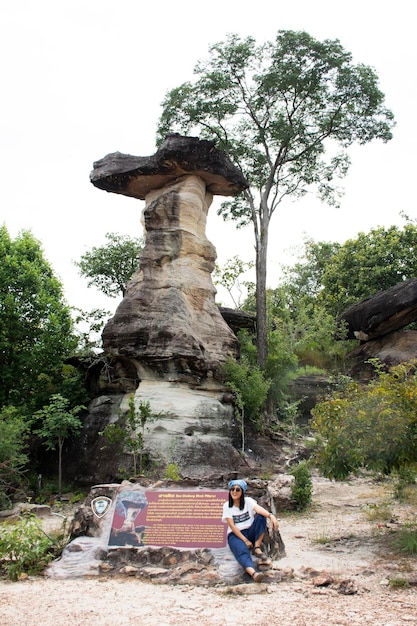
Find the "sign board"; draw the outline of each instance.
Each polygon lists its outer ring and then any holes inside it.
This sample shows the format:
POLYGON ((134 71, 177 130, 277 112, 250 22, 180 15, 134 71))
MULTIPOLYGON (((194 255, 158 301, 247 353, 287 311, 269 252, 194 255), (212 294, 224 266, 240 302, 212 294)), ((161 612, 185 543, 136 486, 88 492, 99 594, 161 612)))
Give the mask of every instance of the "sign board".
POLYGON ((182 548, 223 548, 226 544, 227 525, 221 521, 223 503, 227 500, 228 492, 217 490, 171 490, 122 490, 117 494, 109 541, 109 547, 132 546, 166 546, 182 548))

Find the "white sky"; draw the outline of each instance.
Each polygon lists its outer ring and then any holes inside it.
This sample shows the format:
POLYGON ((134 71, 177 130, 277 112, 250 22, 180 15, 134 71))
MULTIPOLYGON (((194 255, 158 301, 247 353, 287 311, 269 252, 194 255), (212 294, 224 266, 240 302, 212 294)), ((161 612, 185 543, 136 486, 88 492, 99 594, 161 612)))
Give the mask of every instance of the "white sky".
MULTIPOLYGON (((415 21, 411 0, 398 0, 394 3, 371 0, 353 0, 343 3, 332 0, 295 0, 288 2, 233 0, 198 3, 194 0, 150 2, 140 0, 2 0, 0 11, 1 96, 0 101, 0 171, 1 179, 0 224, 5 224, 13 238, 21 229, 29 229, 42 244, 45 255, 63 283, 68 304, 88 310, 97 307, 114 310, 119 301, 107 299, 80 277, 73 262, 92 247, 104 244, 107 231, 135 236, 142 235, 140 218, 143 202, 98 190, 88 181, 93 162, 114 151, 143 156, 153 154, 161 101, 168 90, 191 78, 197 60, 207 56, 209 45, 224 39, 228 32, 254 36, 258 43, 274 39, 278 29, 305 30, 315 38, 339 39, 357 62, 373 66, 380 79, 380 88, 386 95, 386 105, 393 110, 397 122, 393 140, 386 145, 379 141, 351 149, 352 168, 344 183, 345 195, 340 209, 331 208, 311 198, 282 206, 271 224, 268 285, 276 287, 280 263, 288 261, 288 250, 308 236, 316 240, 343 241, 373 227, 404 223, 399 214, 402 210, 414 219, 416 215, 413 187, 417 138, 415 109, 417 97, 415 21)), ((207 235, 217 249, 220 266, 236 254, 246 261, 254 259, 252 230, 240 231, 218 218, 213 204, 209 214, 207 235)))

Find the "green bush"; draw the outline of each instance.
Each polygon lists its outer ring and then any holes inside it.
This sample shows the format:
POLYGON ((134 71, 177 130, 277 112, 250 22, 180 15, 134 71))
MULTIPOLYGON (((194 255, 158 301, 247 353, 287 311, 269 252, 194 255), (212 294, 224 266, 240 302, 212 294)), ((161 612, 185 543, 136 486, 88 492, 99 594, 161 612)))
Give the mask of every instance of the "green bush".
POLYGON ((165 478, 176 481, 181 479, 181 475, 178 466, 174 463, 169 463, 166 468, 165 471, 165 478))
POLYGON ((417 462, 417 361, 399 364, 386 373, 373 359, 372 364, 376 371, 376 376, 366 386, 348 378, 344 387, 337 390, 322 401, 317 403, 312 410, 313 419, 311 426, 317 433, 317 446, 313 455, 313 462, 325 476, 332 479, 343 479, 363 469, 388 474, 400 468, 410 467, 417 462))
POLYGON ((26 515, 18 520, 15 524, 6 524, 0 525, 0 572, 11 580, 15 581, 23 574, 33 575, 40 574, 52 559, 56 557, 63 547, 61 539, 48 536, 39 525, 34 515, 26 515))
POLYGON ((402 553, 407 556, 417 556, 417 526, 414 524, 408 524, 403 527, 399 533, 397 538, 395 544, 398 550, 402 553))
POLYGON ((291 489, 291 497, 295 504, 297 510, 301 511, 306 509, 310 505, 312 497, 312 488, 313 488, 310 470, 306 461, 301 461, 298 465, 291 469, 291 473, 294 477, 291 489))

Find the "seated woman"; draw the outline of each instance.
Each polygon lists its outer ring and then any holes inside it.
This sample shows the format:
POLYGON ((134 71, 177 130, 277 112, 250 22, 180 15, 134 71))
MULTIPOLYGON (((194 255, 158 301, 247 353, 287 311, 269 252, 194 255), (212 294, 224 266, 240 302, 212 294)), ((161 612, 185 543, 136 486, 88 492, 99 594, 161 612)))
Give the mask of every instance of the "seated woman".
POLYGON ((233 480, 228 483, 229 493, 228 501, 224 503, 222 521, 228 524, 228 544, 235 558, 255 582, 261 582, 265 576, 260 572, 256 571, 251 553, 259 558, 263 556, 261 545, 265 534, 267 519, 271 519, 274 530, 278 530, 279 525, 276 517, 259 505, 253 498, 245 496, 247 485, 244 480, 233 480))

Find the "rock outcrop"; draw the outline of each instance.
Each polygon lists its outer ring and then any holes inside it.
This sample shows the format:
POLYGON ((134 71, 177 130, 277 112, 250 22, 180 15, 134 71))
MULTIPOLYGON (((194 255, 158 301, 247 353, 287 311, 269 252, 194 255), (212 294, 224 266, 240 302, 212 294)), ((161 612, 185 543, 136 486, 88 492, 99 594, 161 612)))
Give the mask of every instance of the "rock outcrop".
POLYGON ((348 338, 366 341, 383 336, 400 329, 417 320, 417 277, 401 282, 386 290, 381 291, 351 306, 340 315, 339 320, 346 321, 348 328, 348 338))
POLYGON ((406 326, 417 320, 417 277, 401 282, 388 289, 377 293, 351 306, 340 315, 339 320, 346 321, 349 339, 357 339, 362 343, 350 354, 353 364, 350 372, 354 377, 367 379, 373 376, 374 368, 368 360, 377 359, 388 368, 397 364, 417 358, 417 330, 403 330, 406 326))
MULTIPOLYGON (((134 157, 118 153, 110 155, 94 164, 91 180, 97 188, 146 200, 142 215, 145 244, 139 260, 139 268, 128 285, 125 297, 103 331, 103 346, 105 354, 115 363, 122 361, 124 370, 135 369, 138 382, 135 402, 148 401, 156 418, 146 434, 147 446, 152 455, 177 464, 187 476, 198 476, 213 470, 236 469, 239 454, 231 445, 233 412, 231 397, 221 380, 221 367, 228 356, 236 356, 238 351, 236 336, 223 318, 215 302, 215 290, 211 277, 216 257, 215 247, 208 241, 205 233, 207 214, 214 194, 235 195, 246 188, 247 184, 241 173, 212 142, 170 134, 152 157, 134 157)), ((126 389, 119 389, 121 411, 126 408, 127 396, 126 389)), ((130 381, 136 377, 130 373, 130 381)))

